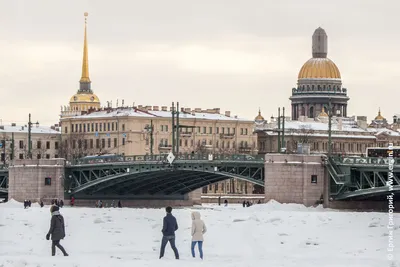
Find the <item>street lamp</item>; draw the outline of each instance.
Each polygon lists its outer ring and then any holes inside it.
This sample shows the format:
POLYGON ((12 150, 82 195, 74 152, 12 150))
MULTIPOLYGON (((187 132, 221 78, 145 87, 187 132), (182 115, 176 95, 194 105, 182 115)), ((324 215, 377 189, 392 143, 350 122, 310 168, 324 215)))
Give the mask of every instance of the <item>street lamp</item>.
POLYGON ((328 122, 328 157, 331 157, 331 148, 332 142, 331 138, 332 124, 332 112, 331 99, 329 99, 328 116, 329 121, 328 122))
POLYGON ((153 154, 153 145, 154 141, 153 138, 153 131, 154 129, 152 119, 150 122, 150 125, 146 125, 146 127, 144 128, 150 135, 150 152, 152 156, 153 154))

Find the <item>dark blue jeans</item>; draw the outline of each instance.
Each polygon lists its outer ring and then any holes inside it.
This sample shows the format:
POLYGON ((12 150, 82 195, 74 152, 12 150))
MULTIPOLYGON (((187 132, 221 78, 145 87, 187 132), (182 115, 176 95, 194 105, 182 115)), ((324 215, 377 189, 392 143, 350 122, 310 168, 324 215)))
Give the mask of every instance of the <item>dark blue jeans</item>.
POLYGON ((161 258, 163 257, 165 252, 165 248, 168 242, 170 243, 171 247, 174 252, 176 260, 177 259, 179 259, 179 254, 177 249, 175 245, 175 236, 163 236, 161 244, 160 257, 161 258))
POLYGON ((192 256, 195 257, 195 251, 194 251, 196 243, 198 243, 198 248, 201 260, 202 258, 203 260, 203 251, 202 249, 203 241, 192 241, 191 248, 192 256))

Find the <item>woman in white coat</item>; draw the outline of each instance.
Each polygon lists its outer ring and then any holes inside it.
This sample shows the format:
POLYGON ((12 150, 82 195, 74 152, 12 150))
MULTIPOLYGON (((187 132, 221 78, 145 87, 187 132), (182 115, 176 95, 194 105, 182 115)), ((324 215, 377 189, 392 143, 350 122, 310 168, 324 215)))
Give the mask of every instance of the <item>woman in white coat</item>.
POLYGON ((195 257, 195 251, 194 251, 196 244, 198 244, 199 254, 200 254, 200 258, 203 259, 203 252, 202 247, 204 239, 203 240, 203 235, 207 230, 204 221, 199 217, 201 217, 199 211, 194 211, 196 212, 192 212, 191 217, 192 215, 192 231, 191 229, 192 241, 191 248, 192 256, 195 257))

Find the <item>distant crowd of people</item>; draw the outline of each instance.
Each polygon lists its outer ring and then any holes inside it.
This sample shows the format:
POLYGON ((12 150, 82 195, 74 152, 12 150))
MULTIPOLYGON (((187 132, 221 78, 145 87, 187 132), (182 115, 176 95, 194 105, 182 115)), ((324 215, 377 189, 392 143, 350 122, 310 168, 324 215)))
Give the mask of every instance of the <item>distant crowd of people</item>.
MULTIPOLYGON (((103 203, 103 201, 102 200, 98 200, 97 202, 96 200, 95 207, 98 208, 104 208, 102 207, 108 208, 109 206, 108 207, 108 202, 103 203)), ((114 208, 119 207, 117 208, 122 208, 122 204, 120 200, 118 202, 116 206, 115 204, 115 200, 112 200, 110 207, 114 208)))
MULTIPOLYGON (((254 203, 247 200, 246 202, 245 199, 242 203, 243 207, 249 207, 253 205, 254 203)), ((228 206, 228 201, 226 198, 224 201, 224 205, 227 206, 228 206)), ((221 197, 219 197, 218 200, 218 205, 221 205, 221 197)), ((261 204, 262 203, 261 200, 258 200, 257 204, 261 204)))

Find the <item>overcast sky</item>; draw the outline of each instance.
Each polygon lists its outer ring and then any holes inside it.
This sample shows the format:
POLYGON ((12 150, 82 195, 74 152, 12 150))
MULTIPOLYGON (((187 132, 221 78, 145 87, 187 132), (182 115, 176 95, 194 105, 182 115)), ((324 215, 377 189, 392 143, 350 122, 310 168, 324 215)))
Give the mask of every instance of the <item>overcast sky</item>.
POLYGON ((170 106, 172 101, 179 101, 181 107, 200 108, 218 108, 231 111, 233 115, 253 119, 260 107, 264 116, 269 119, 272 114, 276 115, 278 107, 285 106, 289 115, 291 88, 296 86, 298 73, 301 67, 311 56, 311 37, 315 29, 320 26, 326 30, 328 37, 328 57, 334 61, 341 71, 343 86, 348 89, 349 99, 348 115, 365 115, 372 120, 380 106, 383 115, 391 121, 394 113, 400 113, 398 84, 400 80, 400 41, 398 16, 400 1, 340 0, 333 1, 311 0, 304 1, 230 0, 204 0, 200 1, 178 0, 139 1, 129 0, 110 1, 96 0, 40 1, 0 0, 0 91, 1 95, 0 118, 5 125, 15 121, 19 124, 26 123, 29 113, 43 125, 50 125, 58 122, 61 105, 67 105, 71 97, 78 90, 81 69, 84 23, 83 12, 88 12, 89 71, 93 89, 104 105, 111 99, 114 105, 117 98, 126 100, 124 104, 170 106))

